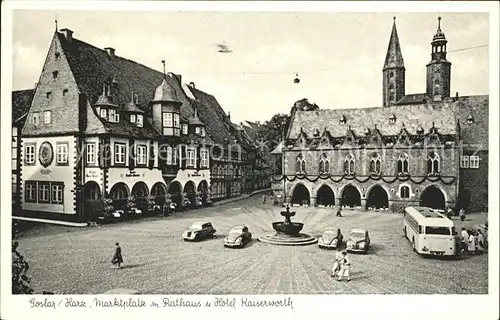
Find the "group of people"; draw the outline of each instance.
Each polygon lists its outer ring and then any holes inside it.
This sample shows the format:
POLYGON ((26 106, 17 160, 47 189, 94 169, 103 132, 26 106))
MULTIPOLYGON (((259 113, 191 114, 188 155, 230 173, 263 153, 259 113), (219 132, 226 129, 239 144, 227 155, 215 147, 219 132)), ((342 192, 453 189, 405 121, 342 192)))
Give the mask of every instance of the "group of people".
POLYGON ((478 230, 470 229, 467 231, 465 227, 462 227, 460 238, 461 242, 461 249, 460 254, 468 254, 472 255, 476 254, 480 254, 484 252, 486 248, 486 244, 484 236, 481 230, 479 228, 478 230))
POLYGON ((351 281, 350 274, 350 269, 351 267, 350 260, 347 256, 347 251, 340 251, 340 249, 339 249, 336 254, 336 255, 332 269, 332 275, 330 276, 334 277, 337 276, 337 280, 340 281, 345 277, 346 277, 348 282, 351 281))

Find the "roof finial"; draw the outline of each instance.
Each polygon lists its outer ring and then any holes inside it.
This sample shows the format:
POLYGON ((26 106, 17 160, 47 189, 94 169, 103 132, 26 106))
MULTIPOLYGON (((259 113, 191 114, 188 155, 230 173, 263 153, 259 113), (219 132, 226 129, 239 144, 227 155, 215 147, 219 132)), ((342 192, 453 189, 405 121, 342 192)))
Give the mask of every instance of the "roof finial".
POLYGON ((131 93, 131 103, 135 103, 134 94, 133 90, 131 93))
POLYGON ((103 85, 103 94, 101 95, 106 96, 106 86, 104 82, 103 85))
POLYGON ((165 60, 160 61, 162 62, 163 66, 163 73, 165 79, 166 77, 166 73, 165 60))
POLYGON ((393 16, 393 22, 395 25, 396 17, 396 16, 393 16))
POLYGON ((442 30, 440 28, 440 24, 441 18, 439 15, 438 20, 438 30, 442 30))
POLYGON ((55 16, 55 29, 57 33, 58 31, 58 26, 57 13, 55 16))

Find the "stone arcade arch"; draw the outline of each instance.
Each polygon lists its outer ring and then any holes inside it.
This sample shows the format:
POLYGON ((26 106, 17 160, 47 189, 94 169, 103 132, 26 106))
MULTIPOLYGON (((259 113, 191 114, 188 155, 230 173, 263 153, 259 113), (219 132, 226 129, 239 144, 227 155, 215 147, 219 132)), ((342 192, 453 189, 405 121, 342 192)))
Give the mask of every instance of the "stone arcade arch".
POLYGON ((203 204, 206 204, 208 190, 209 188, 208 183, 206 180, 202 180, 199 184, 197 188, 197 191, 201 193, 202 201, 203 204))
POLYGON ((366 209, 375 208, 375 209, 388 208, 389 206, 389 197, 387 192, 382 186, 378 185, 374 185, 374 186, 370 188, 369 192, 367 193, 366 208, 366 209))
POLYGON ((187 198, 188 198, 192 205, 195 204, 196 189, 195 184, 194 182, 190 180, 190 181, 187 182, 184 187, 184 192, 187 198))
POLYGON ((316 196, 316 201, 317 205, 330 206, 336 205, 335 204, 335 196, 333 191, 331 187, 325 184, 318 189, 316 196))
POLYGON ((445 196, 443 192, 439 187, 435 186, 429 186, 423 190, 420 196, 420 206, 433 208, 436 209, 445 209, 445 196))
POLYGON ((125 183, 120 182, 113 185, 113 186, 110 191, 110 196, 112 200, 113 198, 113 204, 116 210, 117 209, 126 210, 126 206, 127 198, 128 198, 130 194, 129 189, 125 183))
POLYGON ((345 186, 343 190, 342 189, 341 199, 341 203, 343 206, 354 207, 361 206, 361 195, 358 189, 354 186, 350 184, 346 186, 345 186))
POLYGON ((149 191, 147 186, 144 182, 138 181, 140 182, 136 182, 132 188, 131 195, 135 198, 136 202, 136 207, 139 209, 143 210, 147 209, 147 202, 149 195, 149 191))
POLYGON ((160 182, 158 182, 153 185, 151 190, 151 194, 154 198, 155 199, 155 203, 161 206, 165 203, 165 194, 167 193, 167 189, 164 183, 160 182))
POLYGON ((178 208, 180 206, 182 198, 181 196, 182 190, 182 188, 181 184, 177 181, 172 181, 169 185, 168 190, 168 194, 172 195, 171 196, 171 200, 172 202, 177 204, 178 208))
POLYGON ((291 203, 293 204, 308 205, 310 204, 310 194, 308 189, 302 184, 297 184, 294 188, 292 195, 291 203))
POLYGON ((83 188, 84 198, 84 218, 90 220, 95 221, 100 214, 102 203, 102 197, 100 188, 98 184, 94 181, 90 181, 85 184, 83 188))

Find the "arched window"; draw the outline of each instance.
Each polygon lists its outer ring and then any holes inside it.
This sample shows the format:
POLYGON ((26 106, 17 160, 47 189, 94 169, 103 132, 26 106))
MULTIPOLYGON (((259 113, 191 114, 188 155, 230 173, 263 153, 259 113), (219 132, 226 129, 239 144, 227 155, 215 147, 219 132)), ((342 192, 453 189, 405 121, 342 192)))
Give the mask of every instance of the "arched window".
POLYGON ((326 154, 322 154, 319 161, 319 172, 320 174, 325 173, 329 173, 330 171, 330 165, 329 160, 326 154))
POLYGON ((404 199, 406 199, 410 198, 410 190, 409 186, 401 186, 400 189, 400 197, 404 199))
POLYGON ((354 174, 355 172, 355 159, 353 155, 351 154, 347 154, 344 161, 344 173, 349 174, 354 174))
POLYGON ((394 85, 391 83, 389 86, 389 90, 393 90, 394 89, 394 85))
POLYGON ((305 160, 302 154, 299 154, 296 159, 296 171, 302 173, 306 172, 305 171, 305 160))
POLYGON ((404 153, 399 156, 397 164, 397 173, 400 174, 408 174, 409 172, 409 166, 408 155, 405 153, 404 153))
POLYGON ((370 173, 373 174, 379 175, 381 172, 381 158, 379 154, 378 153, 374 153, 376 154, 373 154, 370 160, 370 173))
POLYGON ((435 152, 431 152, 430 154, 429 152, 427 163, 427 170, 428 174, 430 174, 434 175, 439 174, 440 170, 440 161, 439 157, 435 152))

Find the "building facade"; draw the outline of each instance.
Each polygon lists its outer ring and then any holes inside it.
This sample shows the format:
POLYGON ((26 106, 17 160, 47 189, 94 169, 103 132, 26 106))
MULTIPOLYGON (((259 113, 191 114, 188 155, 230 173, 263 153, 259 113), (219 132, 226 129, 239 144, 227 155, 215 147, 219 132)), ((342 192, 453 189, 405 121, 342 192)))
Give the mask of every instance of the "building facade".
POLYGON ((408 205, 420 205, 443 209, 447 207, 463 207, 473 211, 487 210, 488 134, 488 96, 450 97, 450 84, 451 64, 446 58, 446 39, 439 20, 437 30, 431 43, 431 60, 427 66, 426 92, 418 94, 405 94, 405 68, 395 22, 393 25, 383 70, 382 95, 382 107, 309 111, 297 111, 292 114, 291 124, 284 142, 273 153, 281 156, 283 171, 273 177, 273 190, 277 200, 301 205, 321 205, 326 206, 341 205, 366 209, 389 209, 397 211, 408 205))
POLYGON ((248 159, 237 138, 229 132, 230 121, 214 97, 190 85, 183 84, 181 75, 165 71, 165 63, 163 73, 117 55, 114 48, 100 49, 73 37, 73 32, 67 28, 55 32, 22 129, 18 156, 21 166, 17 186, 23 216, 80 222, 94 219, 102 212, 104 199, 111 199, 115 210, 126 211, 132 201, 134 207, 143 211, 150 209, 152 203, 162 205, 167 194, 180 206, 197 204, 199 198, 204 203, 241 194, 242 177, 241 168, 248 159))

